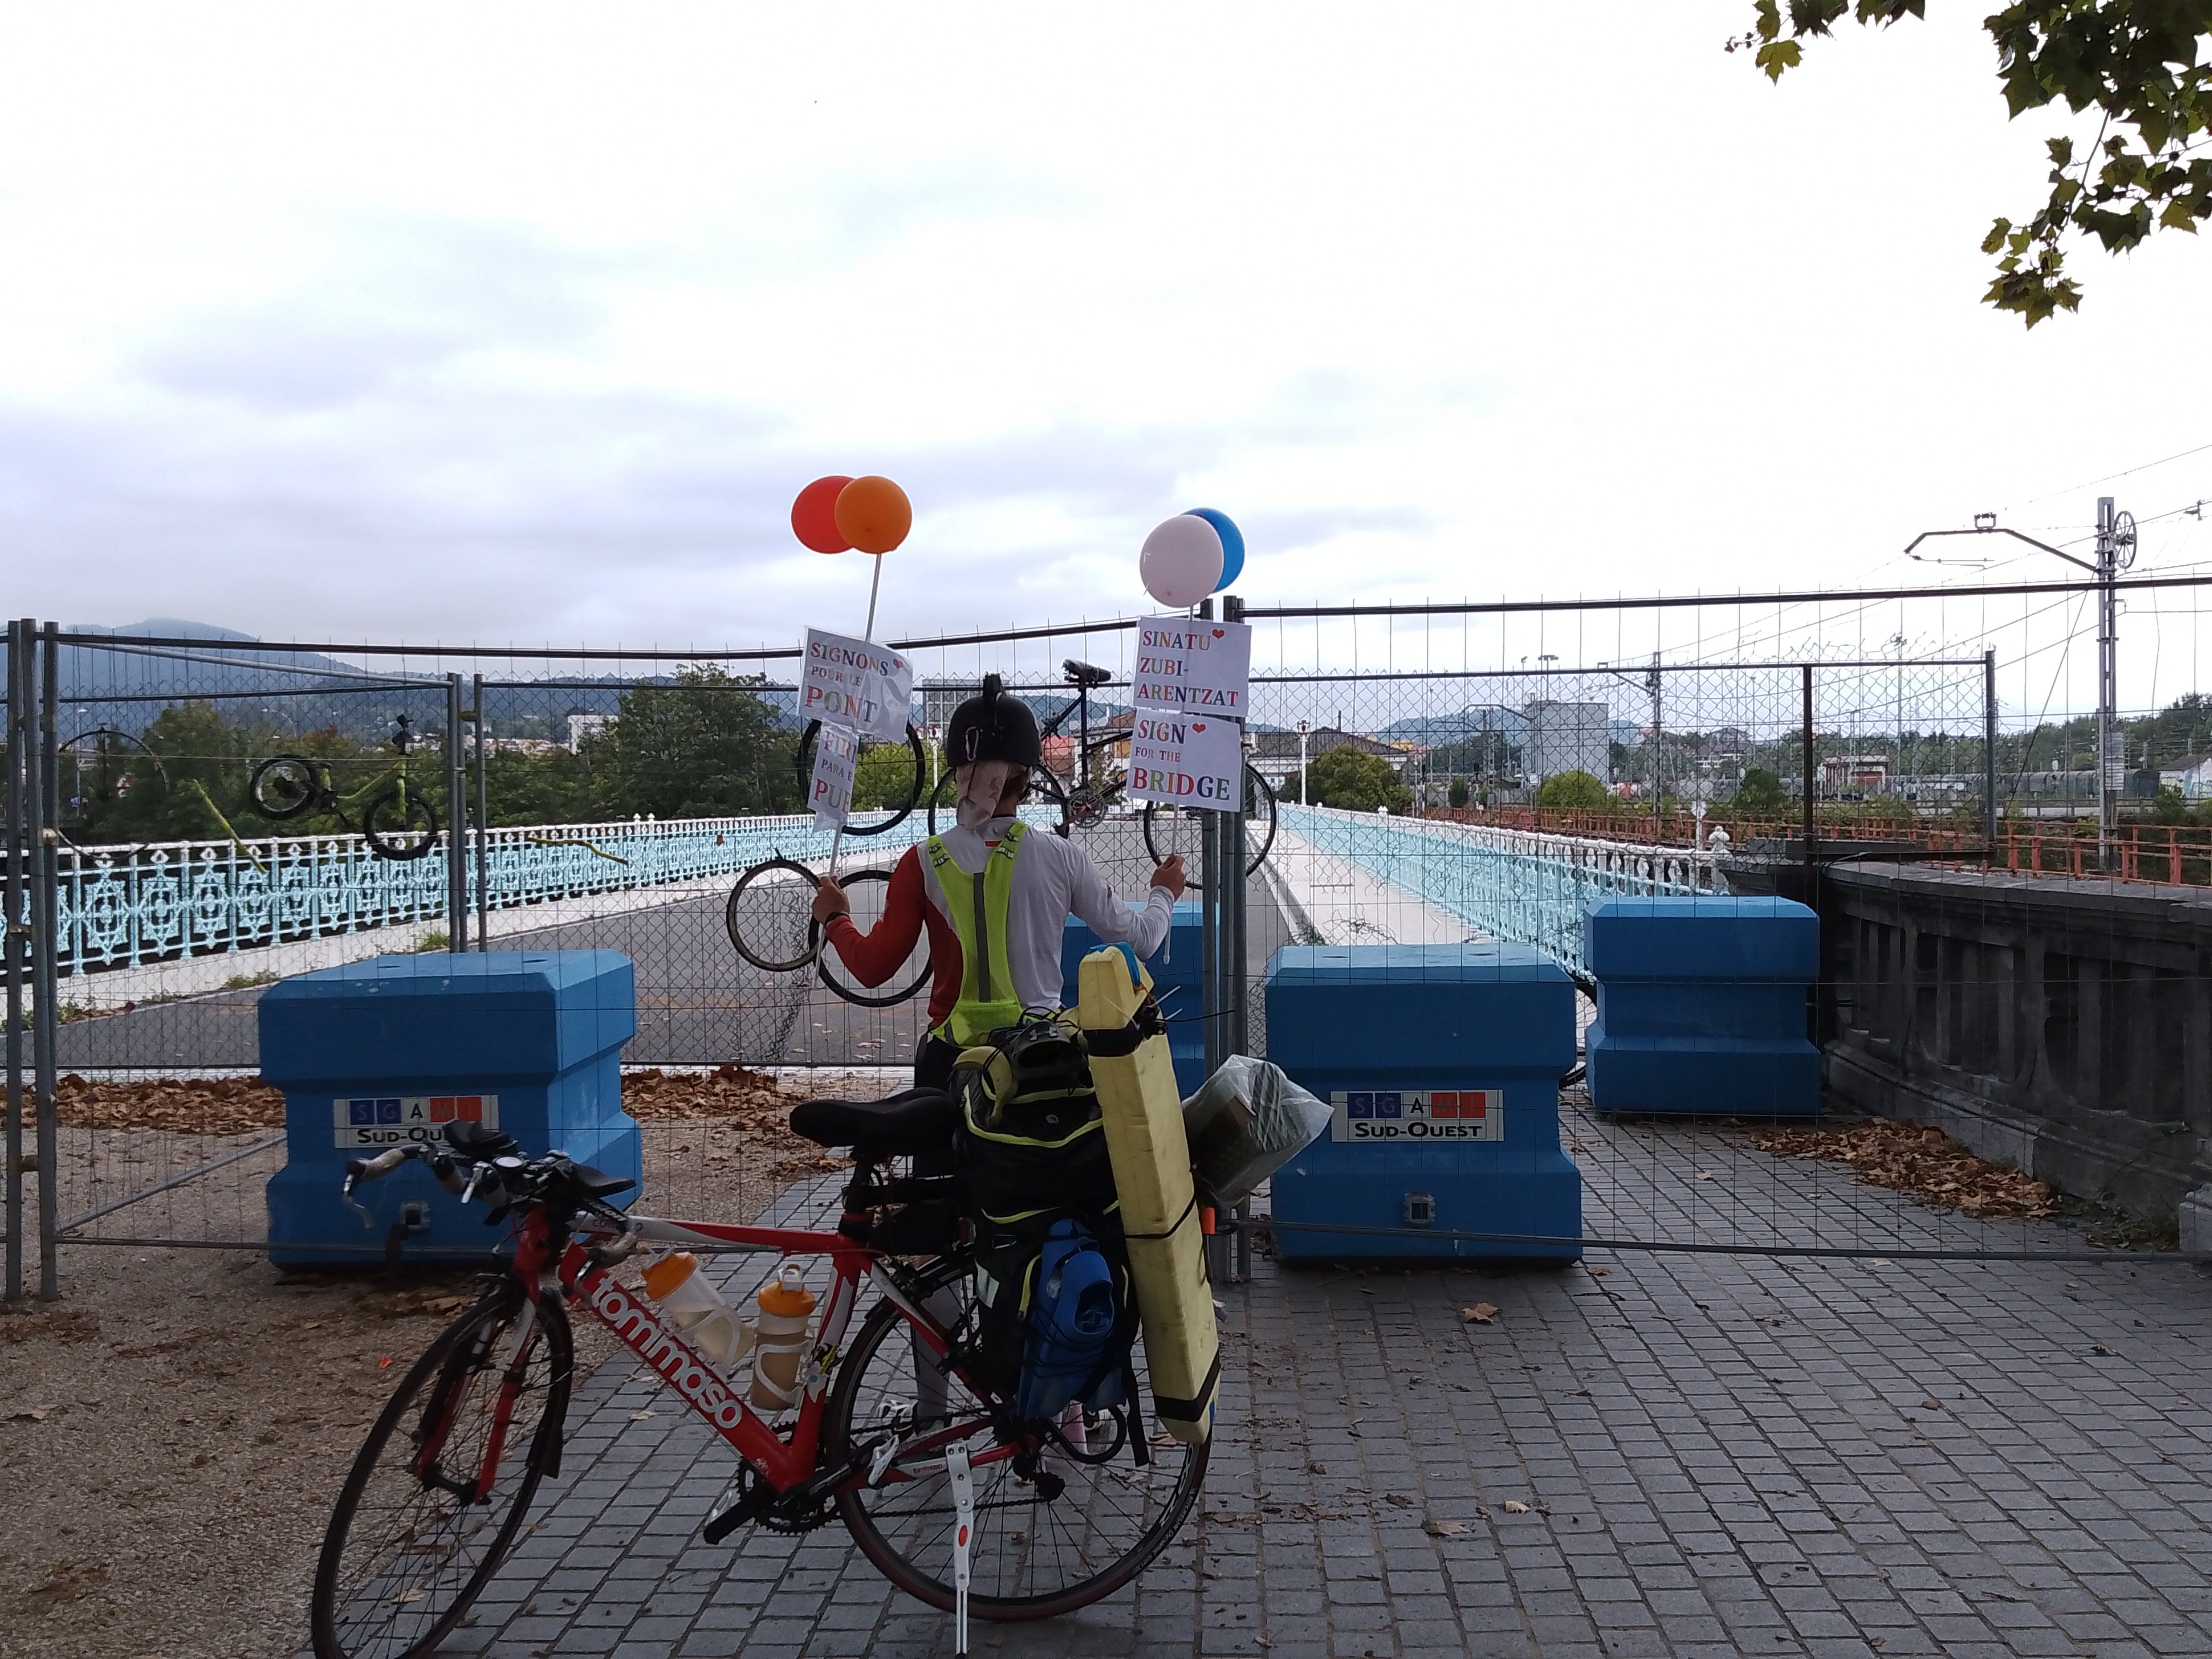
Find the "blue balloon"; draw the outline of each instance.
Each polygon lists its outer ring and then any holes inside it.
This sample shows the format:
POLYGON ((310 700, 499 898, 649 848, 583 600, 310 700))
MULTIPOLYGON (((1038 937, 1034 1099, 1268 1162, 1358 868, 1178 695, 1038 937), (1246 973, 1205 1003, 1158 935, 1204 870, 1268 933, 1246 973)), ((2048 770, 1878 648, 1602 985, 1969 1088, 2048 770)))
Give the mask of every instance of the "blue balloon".
POLYGON ((1220 537, 1224 551, 1223 574, 1213 592, 1226 590, 1241 573, 1245 559, 1245 544, 1240 530, 1227 515, 1215 509, 1201 507, 1189 510, 1189 515, 1199 517, 1212 525, 1220 537))

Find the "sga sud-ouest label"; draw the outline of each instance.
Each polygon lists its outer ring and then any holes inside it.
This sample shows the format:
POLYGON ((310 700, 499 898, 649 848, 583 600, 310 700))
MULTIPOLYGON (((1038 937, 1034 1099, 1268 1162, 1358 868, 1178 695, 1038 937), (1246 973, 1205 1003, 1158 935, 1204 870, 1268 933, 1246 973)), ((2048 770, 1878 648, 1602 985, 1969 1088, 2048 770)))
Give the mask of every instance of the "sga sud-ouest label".
POLYGON ((498 1127, 498 1097, 494 1093, 427 1097, 339 1097, 332 1101, 336 1145, 339 1148, 380 1148, 409 1144, 444 1145, 446 1125, 457 1121, 477 1123, 488 1130, 498 1127))
POLYGON ((1504 1137, 1503 1091, 1496 1089, 1338 1091, 1332 1093, 1332 1139, 1341 1142, 1414 1144, 1446 1141, 1501 1141, 1504 1137))

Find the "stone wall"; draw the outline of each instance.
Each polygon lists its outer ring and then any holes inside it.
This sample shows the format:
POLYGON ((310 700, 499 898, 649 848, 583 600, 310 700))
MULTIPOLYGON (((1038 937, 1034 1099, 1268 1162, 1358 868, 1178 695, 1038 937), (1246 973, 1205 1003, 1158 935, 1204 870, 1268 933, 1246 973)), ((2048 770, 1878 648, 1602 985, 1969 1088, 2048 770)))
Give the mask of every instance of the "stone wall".
MULTIPOLYGON (((2109 1197, 2140 1214, 2173 1215, 2184 1196, 2212 1182, 2212 894, 2202 889, 1990 875, 1873 861, 1822 865, 1813 876, 1810 899, 1821 915, 1824 980, 1814 1018, 1832 1097, 1866 1112, 1936 1124, 1985 1157, 2005 1159, 2071 1194, 2109 1197)), ((1733 889, 1806 897, 1804 866, 1780 860, 1739 859, 1726 866, 1733 889)))

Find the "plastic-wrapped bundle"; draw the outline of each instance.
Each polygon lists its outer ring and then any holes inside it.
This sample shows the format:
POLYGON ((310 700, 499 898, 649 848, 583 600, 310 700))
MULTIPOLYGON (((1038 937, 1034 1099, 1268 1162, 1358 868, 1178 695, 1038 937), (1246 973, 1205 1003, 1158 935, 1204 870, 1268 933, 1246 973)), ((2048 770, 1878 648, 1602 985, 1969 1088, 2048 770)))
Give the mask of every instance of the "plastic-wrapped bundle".
POLYGON ((1217 1204, 1229 1206, 1250 1194, 1273 1172, 1328 1128, 1332 1120, 1331 1107, 1290 1080, 1279 1066, 1249 1056, 1230 1057, 1183 1105, 1183 1120, 1195 1172, 1217 1204))

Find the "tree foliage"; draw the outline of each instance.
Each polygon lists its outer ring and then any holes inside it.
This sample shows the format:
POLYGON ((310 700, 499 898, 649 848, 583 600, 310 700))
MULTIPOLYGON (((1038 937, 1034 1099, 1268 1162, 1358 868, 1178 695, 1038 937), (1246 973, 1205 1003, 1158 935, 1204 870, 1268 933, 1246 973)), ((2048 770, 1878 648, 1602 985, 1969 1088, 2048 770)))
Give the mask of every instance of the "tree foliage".
POLYGON ((1780 777, 1770 769, 1754 766, 1745 770, 1734 797, 1734 810, 1743 817, 1771 817, 1782 815, 1789 804, 1780 777))
MULTIPOLYGON (((2029 328, 2059 309, 2078 309, 2081 289, 2064 270, 2067 240, 2093 235, 2108 252, 2130 252, 2161 228, 2192 233, 2212 214, 2212 156, 2201 155, 2212 107, 2212 0, 2012 0, 1983 20, 1997 52, 1999 80, 2011 118, 2062 101, 2076 115, 2097 112, 2100 133, 2077 163, 2071 137, 2049 139, 2049 192, 2042 205, 2021 223, 2000 216, 1981 246, 1997 260, 1985 302, 2020 315, 2029 328)), ((1802 63, 1804 41, 1828 34, 1846 15, 1863 25, 1891 26, 1905 16, 1923 17, 1926 0, 1755 0, 1753 27, 1727 46, 1751 52, 1756 67, 1775 82, 1802 63)))
POLYGON ((1557 774, 1544 780, 1538 792, 1537 804, 1540 807, 1558 810, 1601 810, 1615 805, 1615 799, 1603 782, 1588 771, 1577 769, 1557 774))
POLYGON ((1389 761, 1379 756, 1366 753, 1349 744, 1327 750, 1310 761, 1307 769, 1307 792, 1316 805, 1369 812, 1385 806, 1396 814, 1411 809, 1413 796, 1389 761))

